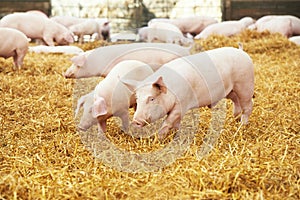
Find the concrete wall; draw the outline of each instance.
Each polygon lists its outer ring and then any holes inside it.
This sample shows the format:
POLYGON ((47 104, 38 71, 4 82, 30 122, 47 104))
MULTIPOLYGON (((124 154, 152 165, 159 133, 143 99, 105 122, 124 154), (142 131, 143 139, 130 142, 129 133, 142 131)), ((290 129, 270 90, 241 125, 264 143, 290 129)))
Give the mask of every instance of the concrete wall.
POLYGON ((133 32, 138 28, 146 25, 147 21, 155 17, 161 17, 174 18, 195 15, 207 15, 215 17, 220 21, 222 16, 221 9, 221 0, 51 0, 52 6, 52 15, 65 15, 83 17, 103 17, 111 19, 112 32, 118 32, 127 30, 133 32))

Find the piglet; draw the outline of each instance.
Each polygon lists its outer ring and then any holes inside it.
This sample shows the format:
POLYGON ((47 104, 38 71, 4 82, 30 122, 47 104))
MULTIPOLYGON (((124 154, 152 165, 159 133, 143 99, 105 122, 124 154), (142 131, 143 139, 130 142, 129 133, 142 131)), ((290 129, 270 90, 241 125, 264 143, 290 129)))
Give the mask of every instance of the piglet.
POLYGON ((15 29, 7 28, 0 28, 0 39, 1 43, 0 48, 0 56, 6 58, 13 57, 15 67, 19 69, 21 68, 23 61, 24 58, 28 50, 28 39, 25 34, 15 29))
POLYGON ((97 34, 96 40, 97 39, 101 39, 102 37, 102 32, 101 27, 96 20, 92 19, 87 19, 81 23, 75 24, 69 27, 69 31, 70 30, 76 35, 79 37, 79 42, 83 43, 83 36, 86 35, 92 36, 93 34, 97 34))
MULTIPOLYGON (((127 131, 129 124, 129 113, 128 109, 135 104, 135 98, 132 92, 124 85, 120 81, 121 78, 125 78, 134 80, 139 81, 143 80, 147 77, 153 73, 152 68, 148 65, 142 62, 135 60, 127 60, 118 63, 110 72, 105 79, 100 82, 95 88, 94 93, 94 101, 92 111, 92 117, 97 118, 100 131, 106 131, 106 120, 112 116, 116 116, 121 118, 123 130, 127 131)), ((85 122, 89 119, 84 119, 85 122)), ((80 128, 86 128, 85 126, 80 128)), ((88 110, 84 112, 88 112, 88 110)))
POLYGON ((153 23, 160 22, 169 23, 174 25, 178 27, 183 34, 190 34, 193 36, 197 35, 198 34, 205 28, 210 25, 218 22, 215 18, 208 16, 191 16, 187 17, 184 17, 172 19, 166 18, 155 18, 151 19, 148 23, 148 27, 149 26, 153 23))
POLYGON ((243 124, 246 124, 252 111, 252 98, 254 91, 254 69, 252 61, 248 54, 242 50, 230 47, 224 47, 176 59, 165 64, 153 74, 144 80, 140 82, 134 80, 122 79, 122 81, 130 90, 135 91, 137 102, 137 108, 133 118, 133 124, 138 127, 142 127, 147 124, 155 121, 167 115, 167 116, 159 132, 159 137, 164 138, 167 132, 173 128, 179 128, 181 120, 188 110, 199 107, 215 105, 220 100, 225 97, 231 99, 234 104, 234 117, 242 113, 241 119, 243 124))
POLYGON ((289 37, 293 35, 293 23, 292 18, 284 16, 277 16, 269 15, 271 16, 266 16, 261 18, 256 21, 255 25, 255 29, 259 32, 268 31, 271 33, 279 33, 284 36, 287 37, 289 37))
POLYGON ((114 68, 116 64, 124 60, 138 60, 146 63, 150 65, 154 71, 158 69, 161 65, 178 57, 185 56, 190 54, 189 48, 183 47, 175 44, 157 43, 133 43, 129 44, 120 44, 107 46, 88 51, 78 55, 71 58, 72 64, 66 71, 63 75, 67 78, 83 78, 96 76, 100 76, 104 77, 114 68))
POLYGON ((171 23, 175 25, 181 30, 183 34, 191 34, 192 36, 196 36, 208 26, 212 24, 214 24, 218 22, 215 18, 208 16, 188 16, 190 17, 185 17, 173 19, 172 18, 171 23))
POLYGON ((268 31, 271 33, 279 33, 286 37, 290 37, 294 34, 300 34, 300 19, 294 16, 286 15, 268 15, 258 19, 252 29, 256 29, 259 32, 268 31))
POLYGON ((66 45, 60 46, 53 46, 40 45, 36 46, 30 46, 29 48, 29 52, 42 53, 58 53, 69 54, 73 54, 77 55, 84 52, 82 49, 76 46, 70 46, 66 45))
POLYGON ((245 17, 241 19, 236 21, 226 21, 218 23, 212 24, 208 26, 199 34, 195 36, 195 39, 205 39, 209 36, 214 34, 218 35, 229 36, 235 35, 246 29, 249 26, 254 23, 254 20, 250 17, 245 17))
POLYGON ((73 33, 65 27, 45 17, 41 17, 37 14, 25 13, 15 13, 4 16, 1 20, 0 25, 1 27, 5 27, 12 28, 16 29, 24 33, 28 38, 35 39, 42 39, 46 44, 50 46, 54 46, 54 41, 61 45, 69 44, 74 42, 73 33))
POLYGON ((190 46, 193 44, 193 40, 190 39, 185 37, 184 36, 180 29, 176 26, 170 23, 160 22, 155 22, 150 24, 148 29, 145 30, 147 35, 146 37, 148 42, 153 42, 155 39, 164 42, 169 43, 173 43, 185 46, 190 46))
POLYGON ((51 20, 60 24, 66 27, 67 28, 71 27, 70 26, 84 22, 85 20, 86 19, 82 18, 71 16, 54 16, 50 18, 51 20))

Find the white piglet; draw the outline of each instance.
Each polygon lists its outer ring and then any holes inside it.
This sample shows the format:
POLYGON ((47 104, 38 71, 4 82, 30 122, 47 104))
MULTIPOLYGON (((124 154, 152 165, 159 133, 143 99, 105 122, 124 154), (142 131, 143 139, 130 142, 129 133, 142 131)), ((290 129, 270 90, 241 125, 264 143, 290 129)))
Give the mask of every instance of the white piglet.
POLYGON ((193 40, 185 37, 184 36, 180 29, 176 26, 172 24, 164 22, 155 22, 150 24, 149 29, 146 29, 147 33, 147 41, 149 42, 153 42, 155 39, 161 41, 168 43, 173 43, 181 45, 189 46, 193 44, 193 40))
POLYGON ((257 29, 257 31, 261 32, 267 30, 271 32, 272 33, 280 33, 285 36, 289 37, 293 35, 299 35, 300 33, 300 18, 290 15, 267 15, 258 19, 252 27, 252 29, 257 29))
MULTIPOLYGON (((106 131, 106 123, 107 119, 113 116, 121 117, 122 122, 122 126, 123 130, 127 131, 129 126, 129 113, 128 109, 136 103, 135 98, 132 91, 131 91, 124 85, 120 82, 120 78, 125 78, 132 79, 137 81, 141 81, 153 73, 152 68, 148 65, 142 62, 135 60, 126 60, 117 64, 110 72, 105 79, 100 82, 95 88, 94 93, 94 99, 92 111, 92 117, 97 119, 100 131, 106 131)), ((85 126, 80 128, 86 128, 85 126)))
POLYGON ((199 34, 195 36, 195 39, 205 39, 211 35, 216 34, 216 35, 231 36, 235 35, 241 32, 254 23, 254 20, 250 17, 245 17, 241 19, 234 21, 226 21, 218 23, 212 24, 208 26, 199 34))
POLYGON ((252 61, 248 54, 242 50, 230 47, 224 47, 176 59, 164 65, 157 71, 142 82, 138 82, 134 80, 122 79, 122 81, 130 89, 136 93, 137 103, 137 108, 132 123, 138 127, 142 127, 167 115, 167 116, 159 132, 159 137, 164 138, 166 133, 172 128, 179 128, 181 119, 189 109, 214 105, 220 100, 225 97, 231 99, 234 104, 234 115, 236 116, 242 113, 242 123, 247 123, 248 118, 252 111, 252 98, 254 91, 254 69, 252 61))
POLYGON ((170 23, 176 26, 180 29, 183 34, 190 34, 194 36, 198 34, 206 27, 210 25, 218 22, 215 18, 208 16, 190 16, 188 17, 184 17, 172 19, 166 18, 155 18, 151 19, 148 23, 148 27, 149 26, 153 23, 160 22, 170 23))
POLYGON ((87 19, 82 22, 71 26, 69 28, 73 33, 79 37, 79 42, 83 42, 83 39, 84 35, 89 35, 90 37, 95 34, 97 40, 103 39, 107 39, 109 37, 109 33, 110 29, 109 22, 107 21, 102 20, 98 19, 87 19))
POLYGON ((202 31, 208 26, 212 24, 214 24, 218 22, 215 18, 208 16, 192 16, 188 17, 184 17, 175 19, 172 20, 172 24, 176 25, 181 31, 185 34, 189 33, 194 36, 198 34, 202 31))
POLYGON ((66 27, 67 28, 71 27, 70 26, 84 22, 85 20, 84 18, 80 18, 71 16, 54 16, 50 18, 51 20, 56 22, 66 27))
POLYGON ((0 26, 4 27, 13 28, 18 30, 24 33, 28 38, 35 39, 42 39, 46 44, 50 46, 54 46, 55 42, 58 44, 63 45, 69 44, 74 42, 73 33, 62 25, 53 21, 48 18, 44 17, 40 17, 39 15, 28 13, 12 13, 14 14, 9 14, 3 17, 0 22, 0 26))
POLYGON ((95 20, 89 19, 91 20, 85 20, 84 22, 77 24, 75 24, 69 27, 69 31, 70 29, 72 31, 74 35, 78 36, 79 39, 77 40, 81 43, 82 43, 84 38, 83 39, 84 35, 88 35, 91 36, 95 33, 97 33, 97 37, 100 36, 101 36, 101 32, 99 32, 100 29, 98 24, 95 20))
POLYGON ((53 46, 39 45, 37 46, 30 46, 29 48, 29 52, 42 53, 58 53, 69 54, 73 54, 77 55, 84 52, 82 49, 76 46, 62 45, 64 46, 53 46))
POLYGON ((131 43, 129 44, 120 44, 102 47, 93 50, 87 51, 71 58, 72 64, 66 71, 63 75, 67 78, 84 78, 96 76, 101 76, 105 77, 116 65, 118 63, 124 60, 138 60, 145 63, 149 64, 155 72, 161 65, 167 62, 179 57, 189 55, 189 48, 183 47, 175 44, 157 43, 131 43))
POLYGON ((9 28, 0 28, 0 39, 1 43, 0 48, 0 57, 9 58, 9 57, 13 57, 14 63, 16 68, 20 69, 23 63, 24 58, 28 50, 28 39, 25 34, 17 30, 9 28))

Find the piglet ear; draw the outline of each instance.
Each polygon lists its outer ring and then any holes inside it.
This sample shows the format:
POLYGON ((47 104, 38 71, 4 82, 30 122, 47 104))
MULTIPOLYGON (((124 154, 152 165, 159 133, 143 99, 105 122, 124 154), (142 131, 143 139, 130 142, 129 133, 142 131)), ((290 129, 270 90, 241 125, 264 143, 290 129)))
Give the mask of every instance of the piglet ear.
POLYGON ((161 75, 152 85, 153 88, 157 88, 161 93, 165 93, 166 95, 167 91, 167 88, 163 81, 163 77, 161 75))
POLYGON ((132 91, 132 92, 135 91, 139 83, 140 82, 135 80, 129 79, 121 79, 119 78, 121 83, 123 83, 126 87, 127 85, 128 89, 132 91))
POLYGON ((86 58, 84 54, 80 54, 82 55, 78 55, 71 58, 71 60, 75 65, 79 66, 83 66, 85 64, 86 60, 86 58))
POLYGON ((85 95, 81 97, 80 98, 77 102, 77 106, 75 112, 75 117, 76 117, 78 113, 80 108, 82 107, 85 102, 87 95, 85 95))
POLYGON ((69 43, 74 43, 74 38, 72 34, 69 34, 65 36, 65 40, 69 43))
POLYGON ((92 109, 92 115, 95 119, 96 118, 99 116, 107 114, 107 108, 106 103, 104 98, 102 97, 97 96, 94 101, 94 103, 92 109))

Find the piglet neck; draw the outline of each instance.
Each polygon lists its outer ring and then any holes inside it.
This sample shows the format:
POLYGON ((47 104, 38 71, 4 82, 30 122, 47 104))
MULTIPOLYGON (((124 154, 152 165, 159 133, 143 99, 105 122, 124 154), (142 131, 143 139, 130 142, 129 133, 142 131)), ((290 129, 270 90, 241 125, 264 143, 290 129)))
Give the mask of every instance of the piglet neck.
POLYGON ((165 96, 163 97, 164 101, 164 105, 166 105, 166 109, 169 113, 175 106, 177 101, 175 95, 173 94, 168 90, 166 94, 161 94, 165 96))

